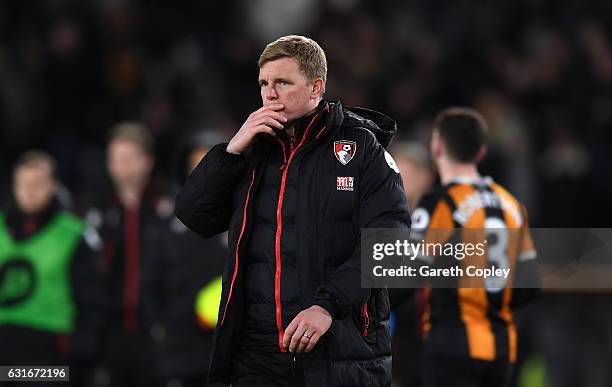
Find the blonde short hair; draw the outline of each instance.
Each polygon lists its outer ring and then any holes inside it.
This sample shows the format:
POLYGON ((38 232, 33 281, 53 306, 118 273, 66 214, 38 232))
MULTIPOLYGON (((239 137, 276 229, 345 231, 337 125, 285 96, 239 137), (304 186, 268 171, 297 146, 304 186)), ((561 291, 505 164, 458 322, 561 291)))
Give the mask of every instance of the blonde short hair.
POLYGON ((296 59, 300 70, 305 76, 306 80, 311 83, 320 77, 325 83, 327 75, 327 63, 325 54, 322 48, 313 40, 304 36, 294 35, 288 35, 280 38, 268 44, 263 51, 259 59, 258 64, 260 68, 266 63, 280 58, 287 57, 296 59))
POLYGON ((27 167, 33 167, 48 166, 52 178, 57 179, 57 163, 55 159, 49 154, 45 152, 38 150, 29 150, 20 156, 15 164, 13 171, 16 172, 18 168, 27 167))
POLYGON ((108 142, 110 143, 118 139, 129 141, 141 147, 144 152, 149 155, 153 155, 155 150, 155 141, 153 136, 145 125, 139 122, 129 121, 121 122, 115 125, 111 128, 108 142))

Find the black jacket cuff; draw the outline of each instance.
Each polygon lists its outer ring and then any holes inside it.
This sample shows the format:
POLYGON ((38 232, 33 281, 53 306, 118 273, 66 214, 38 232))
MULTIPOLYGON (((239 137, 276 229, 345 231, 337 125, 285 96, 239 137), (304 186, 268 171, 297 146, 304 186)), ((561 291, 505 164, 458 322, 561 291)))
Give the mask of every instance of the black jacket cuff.
POLYGON ((327 286, 320 286, 315 292, 313 299, 312 305, 317 305, 322 307, 329 312, 333 319, 337 319, 340 320, 346 318, 350 313, 350 308, 341 298, 334 290, 327 286))

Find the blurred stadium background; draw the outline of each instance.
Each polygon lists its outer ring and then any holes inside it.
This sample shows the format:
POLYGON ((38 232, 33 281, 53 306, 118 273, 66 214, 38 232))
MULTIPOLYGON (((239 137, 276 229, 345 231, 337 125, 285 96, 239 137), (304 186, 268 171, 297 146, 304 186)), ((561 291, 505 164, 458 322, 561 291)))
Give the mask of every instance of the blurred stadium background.
MULTIPOLYGON (((0 8, 0 195, 9 196, 12 164, 23 151, 36 147, 48 151, 59 160, 59 176, 73 196, 76 210, 81 212, 89 191, 108 184, 105 165, 105 144, 110 126, 122 120, 142 120, 157 138, 155 172, 162 185, 176 173, 174 153, 182 138, 193 131, 213 130, 230 137, 248 114, 259 106, 257 57, 266 43, 282 35, 296 33, 314 38, 326 50, 329 64, 328 98, 339 99, 347 106, 364 106, 387 113, 399 122, 399 139, 427 145, 434 113, 449 105, 470 105, 480 110, 491 127, 490 153, 481 170, 509 188, 529 209, 531 227, 609 227, 612 208, 612 4, 605 0, 426 1, 290 0, 161 1, 89 0, 2 0, 0 8)), ((612 298, 606 293, 547 294, 520 315, 524 335, 520 344, 532 370, 523 374, 522 386, 578 386, 611 386, 612 298)), ((395 360, 396 367, 411 367, 400 357, 395 360)))

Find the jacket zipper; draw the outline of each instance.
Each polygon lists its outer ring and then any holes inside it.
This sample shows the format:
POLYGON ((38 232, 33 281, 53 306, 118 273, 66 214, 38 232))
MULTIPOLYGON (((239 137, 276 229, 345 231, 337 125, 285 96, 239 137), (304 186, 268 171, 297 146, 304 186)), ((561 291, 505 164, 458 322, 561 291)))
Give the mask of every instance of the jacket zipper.
POLYGON ((233 289, 237 274, 238 270, 239 260, 239 251, 240 243, 242 239, 246 225, 247 211, 248 205, 249 203, 251 190, 255 179, 255 169, 252 169, 252 175, 251 182, 248 189, 243 210, 243 220, 241 228, 235 251, 235 265, 231 283, 229 292, 228 296, 221 321, 221 325, 223 326, 227 311, 232 295, 233 289))
POLYGON ((280 295, 281 281, 281 262, 282 264, 281 249, 282 219, 282 208, 287 174, 291 163, 296 153, 303 144, 313 123, 314 123, 319 114, 317 113, 312 119, 305 131, 299 144, 294 149, 294 141, 292 140, 290 144, 290 153, 284 169, 282 175, 276 214, 277 216, 277 227, 275 239, 275 256, 276 260, 275 281, 275 310, 278 335, 278 345, 282 353, 287 352, 283 345, 284 330, 282 322, 281 293, 280 295))
POLYGON ((362 323, 363 327, 362 334, 364 337, 368 335, 368 330, 370 325, 370 321, 368 311, 367 303, 363 303, 362 308, 362 323))
MULTIPOLYGON (((284 142, 277 137, 274 137, 276 141, 280 144, 283 152, 283 162, 280 168, 281 172, 286 166, 287 162, 286 148, 284 142)), ((293 144, 293 141, 292 142, 293 144)))

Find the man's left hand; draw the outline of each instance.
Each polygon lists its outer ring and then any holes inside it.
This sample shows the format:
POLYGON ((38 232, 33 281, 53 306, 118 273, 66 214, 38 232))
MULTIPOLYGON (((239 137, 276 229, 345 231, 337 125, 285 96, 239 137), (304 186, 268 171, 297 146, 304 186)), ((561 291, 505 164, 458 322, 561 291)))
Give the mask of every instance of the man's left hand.
POLYGON ((321 306, 315 305, 302 311, 296 316, 288 326, 284 333, 283 342, 283 347, 289 350, 289 352, 310 352, 319 340, 327 331, 330 327, 332 322, 331 314, 321 306))

